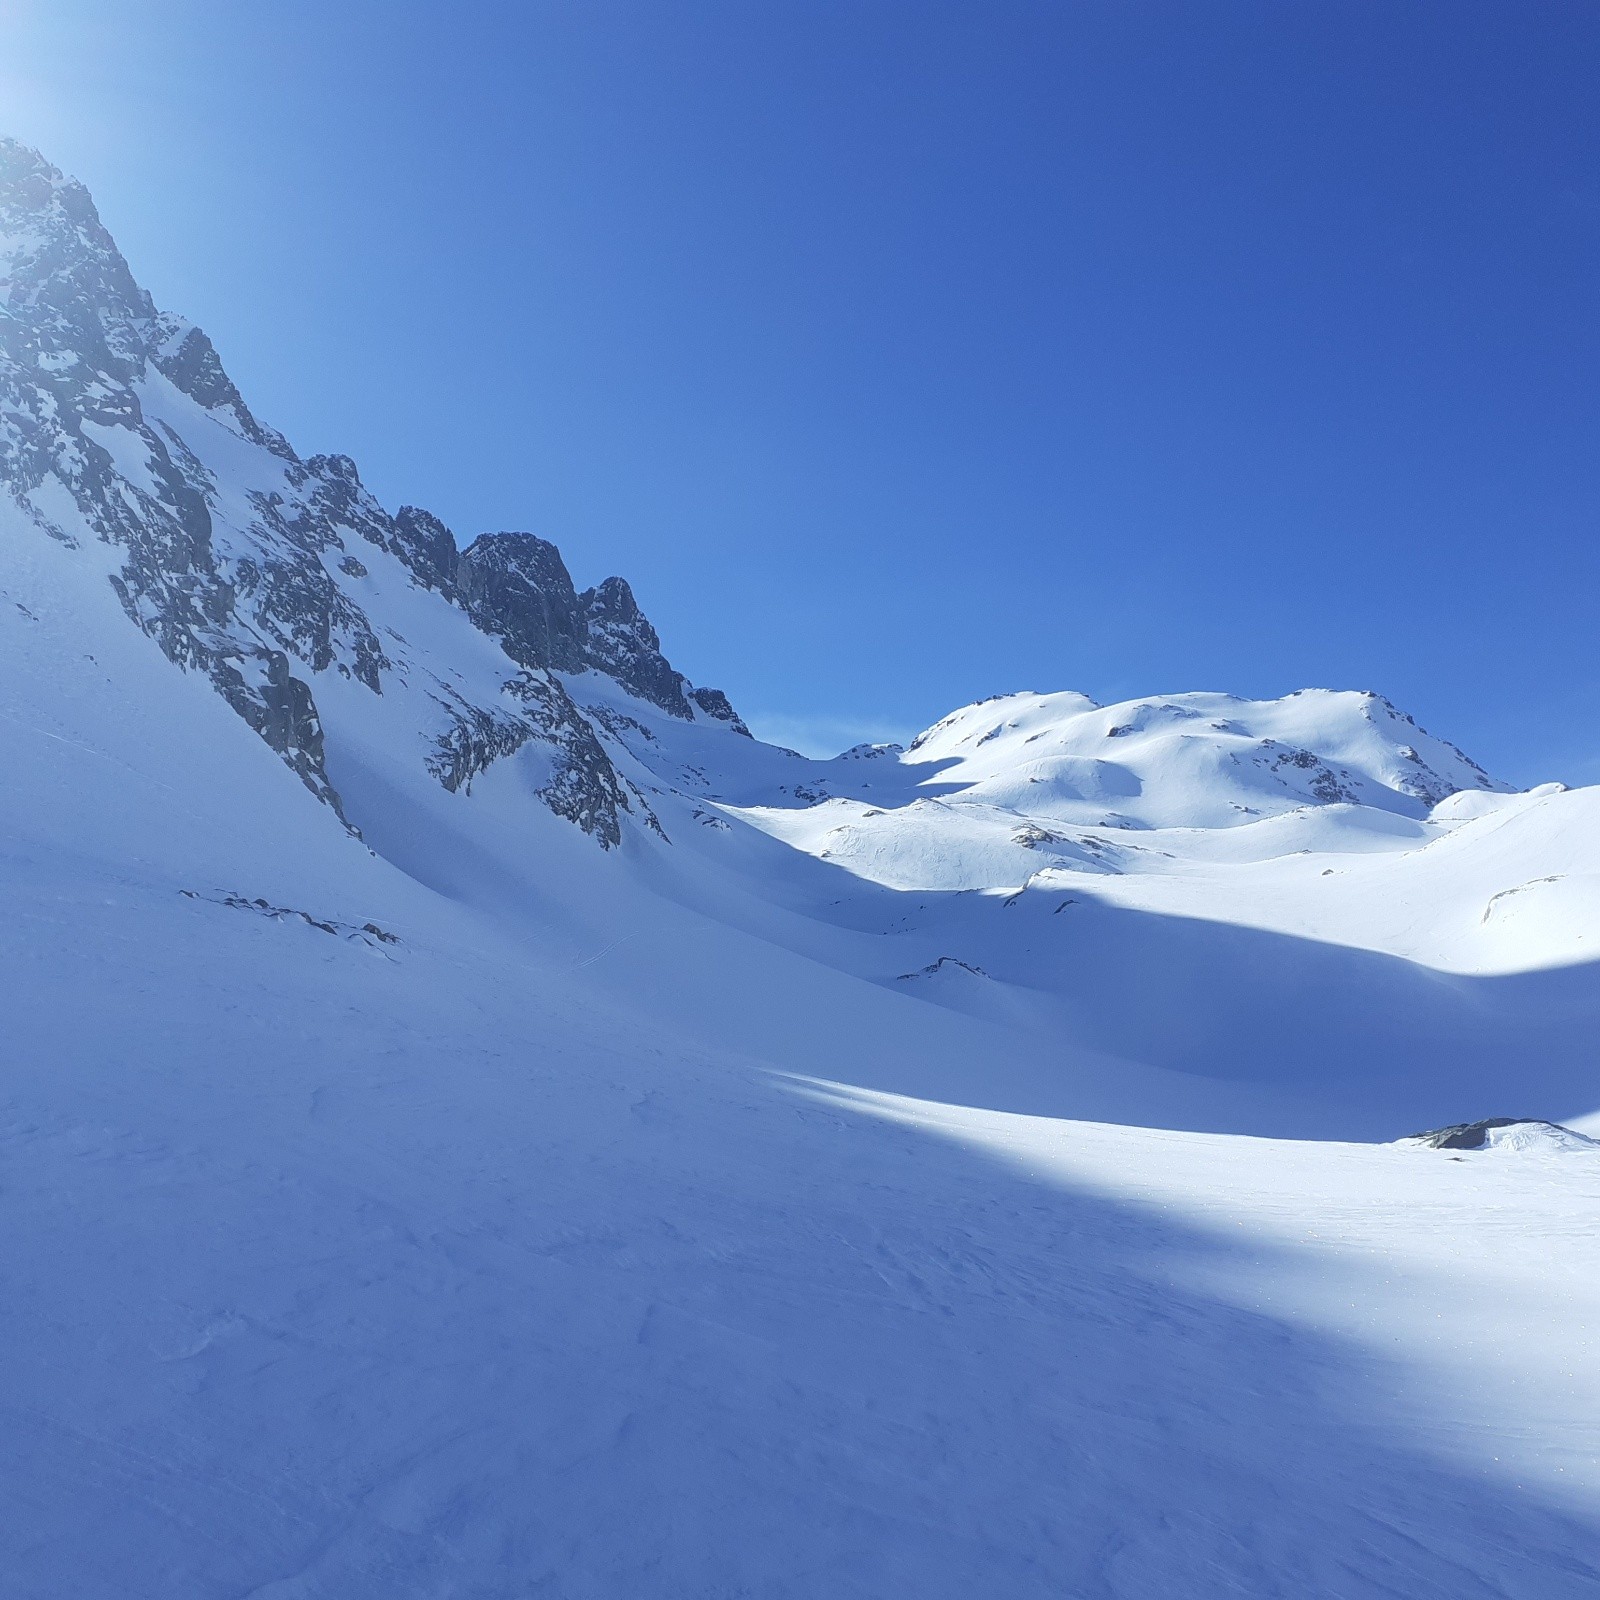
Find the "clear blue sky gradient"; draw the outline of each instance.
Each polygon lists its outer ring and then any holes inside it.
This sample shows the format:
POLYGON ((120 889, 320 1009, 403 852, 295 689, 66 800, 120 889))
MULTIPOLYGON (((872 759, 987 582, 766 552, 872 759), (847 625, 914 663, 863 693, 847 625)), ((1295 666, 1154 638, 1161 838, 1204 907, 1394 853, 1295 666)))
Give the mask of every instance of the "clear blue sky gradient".
POLYGON ((252 404, 302 449, 350 452, 381 500, 429 506, 459 533, 527 527, 558 541, 580 583, 623 572, 688 674, 723 687, 768 732, 814 747, 908 732, 972 698, 1011 688, 1077 687, 1103 700, 1196 687, 1273 695, 1304 684, 1377 688, 1515 782, 1600 778, 1600 4, 1350 1, 1069 4, 747 0, 577 4, 0 0, 0 122, 82 178, 157 301, 205 325, 252 404))

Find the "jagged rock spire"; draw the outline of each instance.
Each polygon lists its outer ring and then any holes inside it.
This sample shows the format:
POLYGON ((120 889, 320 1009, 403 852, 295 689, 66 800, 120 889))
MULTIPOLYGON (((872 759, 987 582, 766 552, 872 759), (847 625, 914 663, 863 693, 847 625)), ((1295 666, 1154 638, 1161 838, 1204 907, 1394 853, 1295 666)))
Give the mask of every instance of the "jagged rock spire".
POLYGON ((640 609, 627 581, 613 576, 579 595, 556 545, 525 531, 481 535, 461 556, 455 575, 462 604, 481 628, 501 639, 508 655, 526 667, 575 672, 590 670, 609 676, 633 694, 678 718, 693 719, 696 710, 745 734, 749 732, 720 689, 695 689, 662 653, 658 633, 640 609))

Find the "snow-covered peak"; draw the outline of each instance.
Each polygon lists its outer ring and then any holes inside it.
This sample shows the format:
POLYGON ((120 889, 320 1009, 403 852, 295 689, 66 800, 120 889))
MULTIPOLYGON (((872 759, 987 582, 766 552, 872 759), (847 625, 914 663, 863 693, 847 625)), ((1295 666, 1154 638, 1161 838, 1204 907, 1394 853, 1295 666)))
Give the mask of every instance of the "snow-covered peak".
POLYGON ((822 762, 749 738, 724 694, 687 683, 621 578, 578 592, 555 545, 526 533, 458 542, 437 516, 382 506, 345 455, 300 456, 253 420, 204 335, 149 306, 78 188, 21 147, 1 145, 0 182, 0 971, 5 977, 5 1354, 20 1394, 0 1475, 6 1593, 108 1600, 142 1594, 706 1593, 1490 1595, 1592 1600, 1600 1390, 1580 1352, 1600 1318, 1593 1226, 1600 1149, 1570 1129, 1493 1114, 1594 1120, 1600 976, 1600 788, 1511 795, 1376 696, 1311 692, 1259 703, 1191 693, 1100 707, 1081 695, 1011 694, 951 713, 912 746, 861 745, 822 762), (1218 1137, 1240 1133, 1382 1140, 1430 1126, 1440 1150, 1218 1137))
POLYGON ((1428 734, 1384 698, 1371 693, 1310 689, 1270 701, 1251 701, 1220 693, 1190 693, 1135 699, 1104 707, 1078 693, 1015 693, 960 708, 917 737, 904 760, 934 770, 941 786, 960 786, 964 797, 1060 820, 1142 827, 1220 827, 1309 805, 1361 804, 1417 818, 1458 790, 1504 790, 1456 747, 1428 734))
POLYGON ((1006 731, 1018 728, 1024 718, 1032 731, 1051 722, 1097 709, 1098 703, 1086 695, 1069 690, 1042 694, 1029 691, 1017 691, 987 697, 952 711, 911 740, 906 760, 934 761, 985 743, 1006 731))
MULTIPOLYGON (((606 845, 672 839, 680 889, 696 871, 733 871, 758 900, 795 873, 828 911, 887 886, 926 892, 1102 896, 1132 906, 1308 930, 1429 960, 1513 967, 1587 952, 1597 879, 1569 836, 1594 796, 1504 797, 1505 786, 1376 694, 1311 690, 1260 702, 1210 692, 1154 696, 1104 706, 1073 692, 1004 694, 951 712, 907 747, 872 743, 820 762, 752 740, 725 695, 678 673, 628 583, 615 576, 580 592, 554 544, 531 533, 489 533, 463 550, 442 520, 411 506, 392 514, 364 487, 355 461, 336 453, 304 459, 252 417, 203 332, 158 311, 132 279, 83 190, 20 145, 0 145, 0 507, 12 532, 0 551, 26 562, 42 543, 67 548, 172 665, 205 678, 302 781, 374 844, 424 863, 437 857, 436 830, 482 824, 504 805, 507 836, 523 839, 546 807, 606 845), (1352 860, 1410 854, 1464 885, 1448 936, 1418 935, 1403 899, 1346 898, 1352 860), (1257 870, 1287 875, 1269 893, 1257 870), (1482 871, 1449 867, 1469 852, 1482 871)), ((893 981, 950 956, 999 983, 1008 966, 988 949, 951 945, 894 964, 893 981)))
POLYGON ((1485 923, 1485 906, 1500 890, 1517 888, 1524 860, 1553 860, 1536 795, 1517 797, 1454 746, 1430 735, 1383 697, 1368 692, 1307 690, 1258 702, 1215 692, 1152 696, 1104 706, 1078 693, 1011 693, 957 709, 916 738, 908 748, 861 746, 827 762, 705 746, 686 755, 662 738, 636 754, 657 776, 679 787, 695 782, 724 811, 805 854, 875 886, 937 894, 1000 893, 1008 904, 1030 886, 1048 899, 1089 893, 1211 916, 1327 931, 1357 944, 1369 938, 1434 959, 1504 965, 1584 948, 1583 923, 1593 896, 1579 879, 1508 899, 1485 923), (1377 936, 1370 903, 1351 915, 1337 882, 1353 860, 1427 851, 1453 832, 1502 815, 1517 817, 1514 851, 1473 883, 1448 944, 1417 942, 1401 901, 1395 926, 1377 936), (1270 890, 1254 875, 1280 862, 1293 879, 1293 893, 1270 890), (1529 935, 1530 916, 1545 932, 1529 935))
POLYGON ((181 393, 241 435, 286 460, 294 455, 280 435, 256 422, 203 331, 179 317, 158 312, 103 225, 87 189, 16 140, 0 139, 0 357, 77 409, 91 410, 103 420, 121 421, 128 415, 122 386, 137 382, 148 368, 158 371, 181 393))
POLYGON ((865 742, 853 746, 840 753, 835 759, 840 762, 851 761, 883 761, 902 758, 905 753, 905 747, 893 742, 865 742))

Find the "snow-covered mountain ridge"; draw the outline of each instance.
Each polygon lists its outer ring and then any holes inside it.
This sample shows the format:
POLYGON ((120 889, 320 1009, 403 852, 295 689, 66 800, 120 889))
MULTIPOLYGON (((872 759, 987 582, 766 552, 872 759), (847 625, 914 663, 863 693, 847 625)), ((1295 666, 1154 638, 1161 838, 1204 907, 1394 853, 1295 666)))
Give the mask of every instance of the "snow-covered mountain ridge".
POLYGON ((201 674, 316 796, 379 850, 427 875, 438 829, 479 839, 489 806, 439 806, 487 780, 568 820, 669 894, 702 902, 725 879, 736 903, 788 908, 781 937, 875 981, 912 983, 940 1004, 993 1006, 993 988, 1057 994, 1073 976, 1000 949, 982 903, 1119 908, 1266 929, 1464 971, 1518 971, 1590 958, 1597 900, 1595 863, 1566 847, 1585 798, 1517 802, 1476 763, 1375 694, 1306 690, 1270 702, 1191 692, 1102 706, 1074 693, 1003 695, 954 711, 902 749, 866 746, 820 762, 754 741, 726 697, 677 673, 623 578, 578 591, 554 543, 526 532, 485 533, 466 546, 425 510, 381 507, 344 455, 300 456, 251 412, 201 331, 157 310, 136 282, 82 188, 14 141, 0 145, 0 501, 9 551, 43 538, 69 547, 110 585, 126 615, 181 669, 201 674), (877 890, 980 897, 970 906, 880 912, 877 890), (822 927, 894 928, 894 944, 843 951, 822 927), (977 992, 949 973, 984 974, 977 992))
MULTIPOLYGON (((0 143, 0 278, 4 485, 22 515, 55 538, 111 547, 111 581, 129 614, 179 666, 200 671, 323 800, 343 808, 327 770, 327 712, 341 681, 407 704, 411 755, 451 790, 530 742, 545 750, 547 803, 607 844, 618 843, 623 815, 650 816, 601 748, 607 731, 573 705, 567 678, 597 673, 661 712, 747 731, 721 692, 692 686, 662 656, 659 639, 620 577, 578 593, 554 544, 527 533, 484 534, 464 550, 440 520, 413 506, 390 514, 363 489, 355 463, 341 455, 300 458, 281 434, 257 421, 201 331, 154 308, 100 223, 87 193, 23 146, 0 143)), ((951 767, 967 798, 1062 821, 1215 826, 1300 803, 1435 801, 1459 787, 1492 787, 1476 766, 1369 697, 1334 711, 1327 696, 1255 710, 1247 731, 1241 705, 1224 697, 1182 696, 1101 710, 1073 695, 1017 697, 956 712, 916 740, 906 760, 951 767)))
POLYGON ((1419 816, 1444 797, 1465 788, 1504 789, 1456 747, 1430 736, 1378 694, 1302 690, 1275 702, 1248 702, 1226 694, 1187 694, 1127 701, 1103 708, 1079 695, 1010 694, 956 711, 913 740, 907 759, 949 765, 944 775, 1005 804, 1026 799, 1031 810, 1042 806, 1025 788, 1044 784, 1049 794, 1043 804, 1064 821, 1102 819, 1131 826, 1223 826, 1307 804, 1357 804, 1419 816), (1120 799, 1129 804, 1107 815, 1100 806, 1120 799))
MULTIPOLYGON (((366 492, 348 456, 299 457, 282 435, 256 421, 201 331, 154 308, 101 224, 86 191, 15 141, 0 142, 0 473, 17 516, 67 544, 95 546, 127 613, 179 667, 200 671, 317 795, 343 814, 343 802, 327 771, 328 707, 344 683, 407 707, 387 721, 410 745, 401 759, 418 762, 449 790, 461 788, 490 763, 528 745, 540 751, 544 801, 608 846, 619 842, 622 816, 639 808, 568 696, 557 672, 605 671, 674 716, 711 716, 741 727, 722 694, 695 689, 671 669, 624 581, 614 578, 579 596, 553 546, 529 534, 489 535, 458 556, 454 536, 428 512, 405 506, 392 516, 366 492)), ((362 716, 361 695, 346 702, 349 716, 362 716)))

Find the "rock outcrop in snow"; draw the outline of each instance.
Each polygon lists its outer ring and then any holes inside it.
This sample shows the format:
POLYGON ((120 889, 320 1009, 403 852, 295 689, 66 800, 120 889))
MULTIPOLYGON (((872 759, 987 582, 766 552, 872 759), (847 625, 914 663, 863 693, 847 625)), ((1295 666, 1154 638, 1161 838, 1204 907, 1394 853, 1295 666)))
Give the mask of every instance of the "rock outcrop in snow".
POLYGON ((460 790, 492 764, 530 745, 542 750, 541 798, 607 846, 618 843, 625 814, 655 823, 643 797, 616 773, 597 727, 575 705, 560 675, 596 670, 675 716, 742 724, 718 690, 694 690, 661 655, 658 637, 620 578, 578 595, 554 546, 526 534, 489 535, 458 556, 455 537, 436 516, 410 506, 391 516, 363 486, 354 461, 340 454, 300 458, 281 434, 257 422, 202 331, 156 310, 100 222, 88 193, 23 145, 0 140, 0 485, 44 535, 107 552, 107 575, 128 614, 180 668, 200 672, 320 799, 345 814, 330 768, 324 703, 338 684, 406 703, 412 759, 447 789, 460 790))
POLYGON ((628 582, 614 575, 579 595, 556 545, 527 532, 503 532, 480 536, 459 558, 455 575, 463 605, 481 629, 500 640, 508 655, 525 667, 574 673, 591 670, 610 677, 631 694, 676 717, 692 721, 696 710, 743 733, 749 732, 721 690, 695 688, 662 654, 658 633, 639 608, 628 582))
POLYGON ((530 533, 506 532, 481 536, 462 553, 457 568, 457 581, 465 609, 481 629, 500 640, 508 655, 526 668, 578 671, 586 667, 586 630, 575 587, 555 545, 530 533))
POLYGON ((1563 1125, 1540 1119, 1495 1117, 1468 1124, 1456 1124, 1412 1136, 1399 1143, 1449 1151, 1568 1152, 1589 1152, 1600 1150, 1600 1142, 1563 1125))

